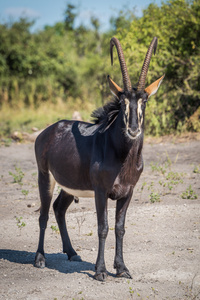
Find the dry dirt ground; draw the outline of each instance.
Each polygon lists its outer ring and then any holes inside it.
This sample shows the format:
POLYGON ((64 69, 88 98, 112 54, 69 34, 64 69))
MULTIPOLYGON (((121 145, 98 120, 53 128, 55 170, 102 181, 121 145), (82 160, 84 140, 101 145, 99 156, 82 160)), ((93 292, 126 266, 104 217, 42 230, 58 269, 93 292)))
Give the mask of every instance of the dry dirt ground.
MULTIPOLYGON (((39 233, 38 222, 39 213, 34 211, 40 206, 37 185, 37 172, 33 144, 20 144, 12 143, 9 147, 1 146, 0 151, 0 299, 51 299, 73 299, 78 300, 111 299, 200 299, 200 141, 186 141, 179 143, 174 142, 156 143, 145 143, 143 153, 145 165, 144 171, 135 189, 133 198, 127 213, 126 224, 126 232, 124 242, 124 256, 126 264, 134 279, 116 278, 113 267, 115 239, 114 232, 115 202, 109 200, 109 232, 106 244, 105 257, 109 276, 104 284, 93 279, 97 250, 97 230, 94 200, 81 198, 79 204, 73 203, 69 209, 67 217, 67 222, 70 236, 75 249, 82 258, 84 262, 70 262, 62 251, 61 241, 52 208, 51 207, 45 242, 46 260, 47 265, 45 269, 38 269, 34 267, 34 257, 37 246, 39 233)), ((54 199, 59 190, 57 186, 54 199)))

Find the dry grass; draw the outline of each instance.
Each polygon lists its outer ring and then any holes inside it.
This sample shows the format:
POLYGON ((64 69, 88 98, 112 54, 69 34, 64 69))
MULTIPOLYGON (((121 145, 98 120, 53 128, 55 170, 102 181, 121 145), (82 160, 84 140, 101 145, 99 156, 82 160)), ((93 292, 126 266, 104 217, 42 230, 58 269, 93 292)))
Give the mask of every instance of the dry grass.
POLYGON ((31 132, 33 127, 40 129, 44 128, 49 125, 59 120, 64 119, 72 119, 74 111, 79 111, 80 114, 83 120, 87 121, 90 120, 90 115, 95 106, 89 104, 85 105, 82 103, 65 103, 60 100, 56 104, 50 103, 45 103, 41 104, 39 108, 35 109, 27 107, 20 107, 12 108, 8 106, 4 106, 0 111, 0 137, 7 137, 11 136, 14 131, 25 132, 31 132))

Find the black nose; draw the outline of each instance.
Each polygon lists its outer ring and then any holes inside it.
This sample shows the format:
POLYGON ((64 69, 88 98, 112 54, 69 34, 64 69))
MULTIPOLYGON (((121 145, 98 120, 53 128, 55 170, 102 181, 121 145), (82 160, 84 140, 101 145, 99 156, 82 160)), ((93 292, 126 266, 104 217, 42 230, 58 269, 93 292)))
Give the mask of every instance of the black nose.
POLYGON ((138 128, 135 130, 133 130, 129 128, 128 131, 129 135, 133 137, 136 137, 139 132, 140 134, 140 129, 138 128))
POLYGON ((137 125, 133 125, 133 123, 130 127, 130 129, 133 133, 134 132, 138 130, 138 126, 137 125))

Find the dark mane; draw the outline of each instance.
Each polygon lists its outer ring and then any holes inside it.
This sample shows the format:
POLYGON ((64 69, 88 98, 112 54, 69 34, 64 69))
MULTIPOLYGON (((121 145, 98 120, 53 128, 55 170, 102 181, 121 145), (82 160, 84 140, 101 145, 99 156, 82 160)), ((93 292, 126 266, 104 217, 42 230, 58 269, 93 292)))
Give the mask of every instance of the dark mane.
POLYGON ((107 103, 102 107, 99 108, 92 112, 91 116, 93 120, 94 123, 99 125, 101 128, 100 127, 101 132, 103 132, 110 127, 110 126, 115 120, 118 115, 120 108, 121 105, 119 100, 116 97, 115 99, 107 103))

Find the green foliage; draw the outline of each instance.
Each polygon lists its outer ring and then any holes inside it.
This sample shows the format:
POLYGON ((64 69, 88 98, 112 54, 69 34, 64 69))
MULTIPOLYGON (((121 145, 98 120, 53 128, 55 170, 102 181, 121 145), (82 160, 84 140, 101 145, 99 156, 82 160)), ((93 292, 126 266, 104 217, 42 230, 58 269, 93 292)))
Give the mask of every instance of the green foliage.
POLYGON ((17 225, 18 228, 21 229, 26 226, 26 223, 21 220, 24 218, 20 217, 16 217, 17 225))
POLYGON ((55 225, 51 225, 52 232, 59 234, 60 233, 59 228, 55 225))
POLYGON ((132 300, 134 296, 134 298, 135 300, 137 296, 138 297, 141 299, 141 295, 135 290, 130 286, 130 280, 127 280, 127 284, 129 285, 129 295, 131 298, 132 300))
POLYGON ((134 293, 134 290, 131 288, 133 287, 129 287, 129 291, 131 298, 134 293))
MULTIPOLYGON (((168 192, 175 188, 177 185, 182 184, 183 184, 183 179, 185 175, 185 173, 181 172, 182 173, 170 171, 168 173, 168 169, 172 170, 171 169, 171 165, 176 163, 177 157, 176 158, 174 162, 172 162, 168 154, 166 152, 167 158, 164 163, 161 164, 157 162, 157 163, 152 162, 151 161, 150 166, 153 172, 156 172, 162 175, 162 180, 161 178, 158 182, 159 184, 163 189, 162 193, 164 196, 167 192, 167 188, 168 190, 168 192)), ((154 196, 155 195, 150 195, 150 198, 153 198, 154 196)))
POLYGON ((149 199, 151 203, 159 202, 161 201, 160 196, 161 196, 160 193, 155 191, 154 188, 154 182, 151 182, 149 186, 147 187, 148 189, 149 192, 150 190, 149 199))
MULTIPOLYGON (((166 175, 164 179, 167 181, 161 180, 160 179, 159 184, 164 188, 162 189, 168 188, 169 190, 170 191, 179 184, 183 184, 183 180, 182 177, 184 176, 183 173, 171 172, 169 172, 168 175, 166 175)), ((163 194, 167 193, 164 190, 163 189, 163 194)))
POLYGON ((159 41, 158 54, 153 58, 151 62, 147 80, 147 85, 165 73, 166 75, 157 95, 153 98, 149 100, 146 111, 146 132, 149 134, 168 134, 175 130, 179 132, 185 129, 192 130, 200 130, 189 124, 187 121, 195 112, 199 106, 200 84, 200 72, 199 68, 200 60, 200 1, 170 0, 164 3, 159 7, 155 4, 150 4, 148 8, 143 12, 143 16, 139 19, 133 20, 128 33, 126 30, 119 32, 118 36, 123 42, 123 48, 126 49, 126 57, 128 57, 128 68, 130 71, 130 76, 137 82, 146 50, 153 36, 157 36, 159 41))
POLYGON ((186 191, 181 194, 181 198, 184 199, 193 199, 191 200, 196 199, 198 198, 197 195, 193 190, 190 184, 189 186, 186 190, 186 191))
POLYGON ((22 180, 24 176, 24 174, 20 167, 15 166, 15 169, 16 173, 9 172, 9 176, 10 174, 13 178, 13 183, 17 183, 21 185, 23 184, 22 181, 22 180))
POLYGON ((172 180, 181 181, 185 174, 182 172, 180 173, 171 171, 167 174, 166 179, 167 180, 172 180))
MULTIPOLYGON (((64 21, 57 23, 53 26, 46 26, 43 30, 32 33, 31 28, 33 22, 23 18, 11 24, 0 24, 0 106, 1 110, 0 119, 2 120, 6 109, 13 111, 12 117, 0 122, 0 136, 8 136, 12 130, 15 120, 15 111, 27 108, 31 111, 35 111, 45 103, 59 106, 61 102, 65 103, 66 115, 76 107, 88 112, 88 107, 99 106, 111 98, 109 89, 105 78, 109 73, 118 84, 122 84, 121 74, 117 60, 113 67, 110 66, 109 47, 110 38, 114 35, 120 38, 133 86, 137 84, 143 61, 150 42, 153 36, 157 36, 159 41, 158 52, 152 59, 147 79, 147 85, 151 83, 165 73, 166 75, 157 95, 149 100, 146 111, 146 134, 158 135, 187 130, 194 131, 200 131, 200 112, 199 108, 200 82, 200 2, 196 0, 169 0, 158 7, 156 4, 150 4, 141 18, 136 18, 134 10, 121 10, 116 18, 111 19, 112 30, 100 34, 100 21, 93 16, 90 21, 92 25, 90 29, 83 26, 74 27, 74 21, 78 14, 75 5, 68 4, 64 14, 64 21)), ((22 120, 22 128, 30 120, 22 120)), ((116 51, 113 52, 116 58, 116 51)), ((84 119, 88 120, 88 116, 84 119)))
POLYGON ((166 165, 162 166, 164 165, 160 165, 157 161, 156 163, 151 162, 150 165, 153 172, 155 171, 160 172, 163 176, 165 174, 166 170, 166 165))
POLYGON ((87 234, 85 235, 87 236, 92 236, 93 235, 93 231, 92 230, 87 234))
POLYGON ((200 174, 200 164, 199 166, 195 166, 193 172, 193 173, 197 173, 200 174))
MULTIPOLYGON (((146 191, 148 194, 149 200, 151 203, 160 202, 162 197, 166 196, 170 194, 177 195, 183 199, 197 199, 198 196, 193 189, 191 185, 184 191, 186 183, 190 179, 195 177, 183 172, 172 171, 177 168, 175 165, 177 161, 178 153, 173 161, 169 156, 166 151, 166 157, 159 157, 164 162, 151 162, 150 165, 152 172, 156 173, 154 181, 148 182, 148 180, 143 182, 140 188, 140 201, 141 197, 146 185, 146 191)), ((194 167, 192 172, 197 174, 200 173, 200 165, 194 167)))
POLYGON ((76 8, 75 6, 71 4, 67 4, 67 8, 65 12, 65 29, 71 31, 73 30, 74 22, 75 19, 77 14, 76 13, 75 11, 74 13, 74 9, 76 8))
POLYGON ((160 194, 157 192, 151 192, 150 195, 150 201, 151 203, 160 202, 160 194))
POLYGON ((23 190, 25 189, 21 190, 22 193, 26 198, 29 193, 29 190, 23 190))

